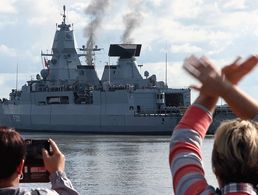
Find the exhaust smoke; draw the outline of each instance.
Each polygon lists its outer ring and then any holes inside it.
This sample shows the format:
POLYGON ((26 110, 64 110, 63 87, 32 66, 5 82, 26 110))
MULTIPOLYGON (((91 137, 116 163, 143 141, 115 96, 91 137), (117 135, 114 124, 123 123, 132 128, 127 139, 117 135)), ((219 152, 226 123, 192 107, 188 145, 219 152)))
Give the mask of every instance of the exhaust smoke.
POLYGON ((125 26, 125 30, 121 38, 122 43, 128 44, 133 43, 134 40, 133 39, 131 36, 133 31, 140 25, 143 19, 143 16, 141 12, 140 11, 142 7, 143 3, 143 0, 131 0, 128 5, 131 7, 131 11, 123 16, 123 21, 125 26))
POLYGON ((86 56, 87 64, 89 65, 93 65, 93 49, 95 45, 96 34, 97 30, 101 27, 101 23, 103 18, 103 16, 107 7, 109 6, 110 0, 92 0, 91 2, 85 10, 85 13, 91 17, 91 21, 85 29, 85 35, 88 39, 86 46, 86 56))

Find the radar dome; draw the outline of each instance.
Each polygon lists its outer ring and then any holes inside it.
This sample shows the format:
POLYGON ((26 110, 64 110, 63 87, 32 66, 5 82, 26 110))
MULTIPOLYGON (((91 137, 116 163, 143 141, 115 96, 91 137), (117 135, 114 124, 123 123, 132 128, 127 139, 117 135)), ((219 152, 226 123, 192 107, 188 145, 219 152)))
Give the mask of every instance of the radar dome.
POLYGON ((46 79, 48 75, 48 70, 46 69, 42 69, 40 73, 43 79, 46 80, 46 79))

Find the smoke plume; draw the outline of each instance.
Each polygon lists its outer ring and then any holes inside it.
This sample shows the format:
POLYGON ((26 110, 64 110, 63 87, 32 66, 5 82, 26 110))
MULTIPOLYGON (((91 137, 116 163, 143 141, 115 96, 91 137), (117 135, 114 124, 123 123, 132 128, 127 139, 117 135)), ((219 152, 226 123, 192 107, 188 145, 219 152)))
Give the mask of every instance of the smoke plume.
POLYGON ((140 11, 141 8, 143 3, 143 0, 132 0, 128 2, 131 9, 131 11, 123 16, 123 21, 125 26, 125 30, 121 38, 122 39, 122 43, 133 43, 134 40, 133 39, 131 36, 133 31, 140 25, 143 19, 142 13, 140 11))
POLYGON ((90 16, 91 20, 91 21, 85 29, 85 35, 88 39, 86 46, 87 51, 86 56, 87 63, 88 65, 92 65, 93 58, 92 55, 92 49, 93 49, 95 45, 96 33, 99 28, 100 28, 103 17, 104 14, 107 7, 109 6, 110 0, 92 0, 91 2, 85 10, 85 13, 90 16))

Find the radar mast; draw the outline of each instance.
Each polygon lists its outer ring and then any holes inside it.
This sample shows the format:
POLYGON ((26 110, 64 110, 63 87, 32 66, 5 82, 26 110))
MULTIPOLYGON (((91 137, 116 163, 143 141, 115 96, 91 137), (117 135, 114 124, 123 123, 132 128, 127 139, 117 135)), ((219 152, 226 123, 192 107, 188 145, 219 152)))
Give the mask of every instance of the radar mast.
POLYGON ((63 6, 63 13, 64 11, 63 16, 63 22, 65 25, 66 21, 66 12, 65 14, 66 10, 66 6, 64 4, 63 6))

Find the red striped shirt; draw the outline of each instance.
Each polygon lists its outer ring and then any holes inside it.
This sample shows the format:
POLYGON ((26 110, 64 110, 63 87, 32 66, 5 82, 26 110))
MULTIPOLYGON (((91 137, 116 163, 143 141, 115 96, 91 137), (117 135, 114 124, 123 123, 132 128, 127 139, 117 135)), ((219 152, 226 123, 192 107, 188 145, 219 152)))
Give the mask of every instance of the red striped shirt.
MULTIPOLYGON (((213 194, 217 194, 214 187, 209 186, 204 176, 204 170, 202 166, 202 158, 200 146, 209 126, 212 121, 212 117, 210 113, 206 111, 202 108, 197 105, 191 105, 188 109, 181 120, 176 127, 173 132, 171 140, 170 148, 169 161, 173 179, 173 185, 174 193, 180 195, 186 195, 213 194)), ((237 184, 230 184, 226 186, 221 190, 221 194, 233 195, 248 194, 256 194, 254 188, 250 184, 242 183, 237 184)))

